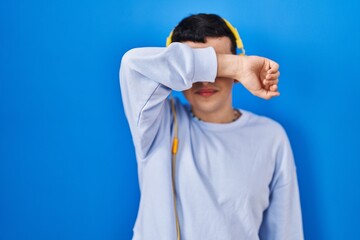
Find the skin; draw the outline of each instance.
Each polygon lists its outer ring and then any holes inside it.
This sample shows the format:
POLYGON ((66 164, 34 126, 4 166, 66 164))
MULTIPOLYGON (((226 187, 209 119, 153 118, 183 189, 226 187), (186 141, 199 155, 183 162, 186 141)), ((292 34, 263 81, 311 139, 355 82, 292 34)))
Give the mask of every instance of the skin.
POLYGON ((279 65, 275 62, 266 58, 255 56, 245 56, 233 55, 231 52, 231 40, 227 37, 219 37, 215 38, 206 38, 206 43, 197 43, 189 41, 184 43, 193 48, 213 47, 217 55, 217 76, 214 82, 202 82, 194 83, 192 88, 182 92, 190 104, 194 115, 206 122, 217 123, 225 123, 232 122, 234 118, 234 112, 232 104, 232 90, 234 82, 239 82, 254 95, 266 99, 281 95, 278 90, 279 65))

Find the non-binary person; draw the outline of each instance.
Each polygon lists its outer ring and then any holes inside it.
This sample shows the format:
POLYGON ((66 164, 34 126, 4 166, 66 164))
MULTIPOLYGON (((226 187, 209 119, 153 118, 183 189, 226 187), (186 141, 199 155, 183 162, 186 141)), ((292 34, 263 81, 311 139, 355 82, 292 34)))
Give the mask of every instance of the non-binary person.
POLYGON ((236 30, 229 22, 214 14, 197 14, 185 18, 178 24, 170 35, 168 47, 149 47, 132 49, 123 56, 120 69, 120 81, 123 103, 135 147, 141 195, 138 213, 134 229, 133 240, 254 240, 258 239, 285 240, 303 240, 302 222, 296 170, 291 148, 286 133, 280 125, 271 119, 232 106, 232 89, 234 83, 240 83, 254 95, 266 99, 278 96, 279 64, 264 57, 235 55, 240 40, 236 30), (189 104, 170 99, 171 90, 182 91, 189 104))

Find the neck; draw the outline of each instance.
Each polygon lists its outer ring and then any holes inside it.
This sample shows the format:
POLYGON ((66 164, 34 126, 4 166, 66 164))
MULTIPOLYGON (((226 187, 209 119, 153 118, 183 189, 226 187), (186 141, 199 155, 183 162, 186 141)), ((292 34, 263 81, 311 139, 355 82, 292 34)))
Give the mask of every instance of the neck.
POLYGON ((212 112, 206 112, 195 109, 191 109, 193 116, 204 122, 217 123, 229 123, 234 121, 238 119, 241 115, 239 111, 230 106, 230 107, 222 109, 218 111, 212 112))

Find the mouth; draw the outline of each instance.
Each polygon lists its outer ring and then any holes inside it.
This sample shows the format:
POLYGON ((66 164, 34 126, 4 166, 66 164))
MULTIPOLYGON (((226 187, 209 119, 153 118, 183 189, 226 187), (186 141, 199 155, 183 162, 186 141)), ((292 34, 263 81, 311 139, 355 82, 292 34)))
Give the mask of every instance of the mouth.
POLYGON ((195 91, 195 94, 197 94, 203 97, 209 97, 213 95, 218 92, 218 90, 209 88, 202 88, 200 89, 195 91))

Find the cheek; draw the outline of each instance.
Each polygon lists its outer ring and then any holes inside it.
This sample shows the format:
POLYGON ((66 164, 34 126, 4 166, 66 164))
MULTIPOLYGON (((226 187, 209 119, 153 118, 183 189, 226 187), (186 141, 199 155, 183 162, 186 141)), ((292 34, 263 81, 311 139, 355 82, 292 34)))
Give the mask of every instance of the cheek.
POLYGON ((182 92, 185 98, 190 102, 191 100, 191 94, 190 90, 186 90, 182 92))
POLYGON ((234 80, 233 79, 229 79, 227 82, 227 87, 231 93, 234 84, 234 80))
POLYGON ((215 82, 215 84, 221 88, 222 90, 227 92, 232 90, 233 84, 234 84, 234 80, 233 79, 225 78, 217 78, 215 82))

